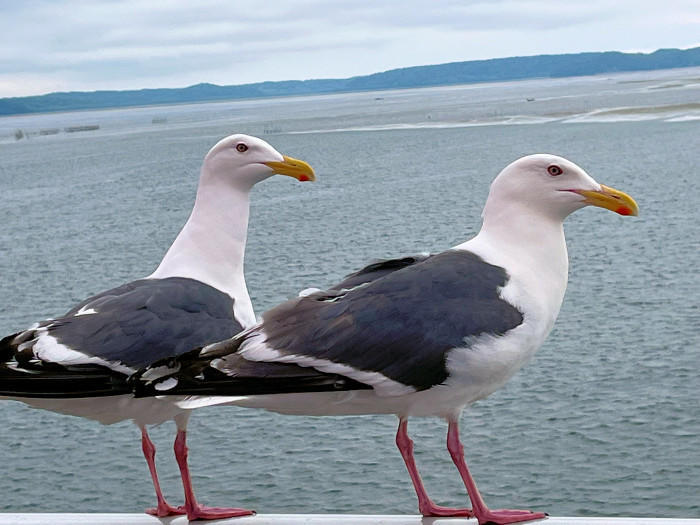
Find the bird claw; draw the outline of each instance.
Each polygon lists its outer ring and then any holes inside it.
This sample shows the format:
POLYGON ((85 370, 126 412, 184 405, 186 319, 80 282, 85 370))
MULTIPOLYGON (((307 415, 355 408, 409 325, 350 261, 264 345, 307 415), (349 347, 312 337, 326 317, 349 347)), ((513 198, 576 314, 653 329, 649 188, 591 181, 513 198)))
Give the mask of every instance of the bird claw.
POLYGON ((462 517, 471 518, 475 516, 472 510, 467 508, 456 508, 440 506, 431 503, 419 509, 423 517, 462 517))
POLYGON ((157 507, 153 508, 148 508, 144 511, 148 514, 158 517, 165 517, 177 515, 181 515, 186 514, 185 508, 181 506, 177 507, 173 507, 166 502, 164 503, 159 503, 157 507))
POLYGON ((189 521, 198 520, 198 519, 205 520, 220 519, 253 515, 255 515, 256 511, 240 508, 210 507, 202 505, 198 505, 193 508, 186 510, 184 506, 179 508, 186 512, 189 521))
POLYGON ((477 516, 479 525, 505 525, 513 523, 518 523, 531 520, 546 519, 548 514, 541 512, 535 512, 528 510, 504 509, 499 509, 497 510, 487 510, 482 516, 477 516))

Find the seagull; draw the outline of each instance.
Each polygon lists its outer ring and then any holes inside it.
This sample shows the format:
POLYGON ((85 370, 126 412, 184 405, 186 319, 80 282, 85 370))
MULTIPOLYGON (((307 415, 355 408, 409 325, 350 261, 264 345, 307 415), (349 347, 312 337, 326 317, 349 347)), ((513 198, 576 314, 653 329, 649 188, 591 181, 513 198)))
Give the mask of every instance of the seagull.
POLYGON ((263 313, 261 322, 227 340, 197 348, 169 362, 156 363, 131 377, 136 396, 181 396, 176 403, 186 408, 224 404, 266 409, 280 413, 317 416, 332 415, 395 414, 399 419, 396 441, 417 495, 421 515, 477 517, 479 523, 505 524, 544 518, 547 514, 526 510, 488 509, 466 465, 458 422, 464 408, 496 391, 531 358, 551 331, 561 306, 567 284, 568 260, 562 221, 571 213, 590 204, 625 215, 638 215, 638 206, 629 195, 596 182, 579 166, 557 155, 537 154, 520 158, 506 167, 493 181, 483 212, 481 229, 475 237, 442 253, 378 261, 363 268, 326 290, 310 290, 263 313), (426 492, 414 460, 413 443, 408 434, 408 417, 437 416, 447 420, 447 448, 466 488, 472 508, 453 508, 436 505, 426 492), (153 369, 161 370, 157 378, 149 377, 153 369))
POLYGON ((0 341, 0 396, 61 413, 84 417, 108 424, 130 419, 141 429, 142 445, 157 497, 157 507, 146 511, 159 517, 186 513, 189 519, 212 519, 253 514, 248 509, 207 507, 198 503, 194 495, 187 460, 186 431, 189 411, 156 399, 135 399, 126 379, 134 372, 158 359, 173 358, 195 346, 208 344, 230 337, 255 323, 255 316, 245 282, 243 268, 249 213, 249 193, 254 185, 275 174, 288 175, 300 181, 315 180, 314 172, 307 163, 281 154, 262 139, 236 133, 223 139, 208 152, 203 161, 194 207, 187 221, 155 271, 146 277, 97 294, 79 303, 62 316, 37 323, 29 329, 8 336, 0 341), (159 423, 175 419, 177 432, 174 448, 184 487, 185 503, 184 507, 173 507, 163 497, 155 467, 155 447, 148 435, 146 425, 159 423))

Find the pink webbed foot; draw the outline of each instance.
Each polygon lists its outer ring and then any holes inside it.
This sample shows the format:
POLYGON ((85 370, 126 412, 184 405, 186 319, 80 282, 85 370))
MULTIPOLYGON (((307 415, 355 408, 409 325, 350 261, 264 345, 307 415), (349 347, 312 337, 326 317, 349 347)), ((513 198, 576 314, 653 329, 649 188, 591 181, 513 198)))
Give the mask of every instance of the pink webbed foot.
POLYGON ((166 502, 160 503, 159 501, 158 507, 153 508, 149 508, 145 510, 146 513, 157 517, 164 517, 187 514, 183 507, 174 507, 166 502))
POLYGON ((211 520, 245 516, 254 515, 256 511, 240 508, 210 507, 198 504, 197 504, 191 508, 186 510, 184 506, 179 508, 185 513, 186 512, 188 520, 192 521, 197 520, 211 520))
POLYGON ((535 512, 527 510, 519 510, 503 509, 493 510, 487 509, 478 516, 477 517, 479 525, 505 525, 513 523, 518 523, 533 520, 546 519, 548 515, 542 512, 535 512))
POLYGON ((429 503, 425 503, 419 504, 419 510, 423 517, 464 517, 471 518, 475 516, 472 510, 467 508, 456 508, 440 506, 431 502, 429 503))

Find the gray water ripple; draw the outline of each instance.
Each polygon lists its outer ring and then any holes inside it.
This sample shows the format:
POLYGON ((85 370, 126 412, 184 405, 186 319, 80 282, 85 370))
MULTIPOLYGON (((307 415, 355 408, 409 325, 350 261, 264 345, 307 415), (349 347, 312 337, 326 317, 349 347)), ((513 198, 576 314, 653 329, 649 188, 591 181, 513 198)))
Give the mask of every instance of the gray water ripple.
MULTIPOLYGON (((490 181, 501 167, 522 154, 547 151, 570 157, 603 183, 623 189, 640 201, 641 215, 636 220, 589 208, 566 221, 571 281, 554 331, 532 362, 498 392, 464 412, 462 430, 469 465, 490 506, 537 508, 561 515, 700 516, 700 375, 699 252, 698 215, 700 192, 697 183, 699 122, 651 122, 565 123, 303 134, 275 134, 267 137, 280 151, 310 161, 320 176, 315 185, 297 185, 291 180, 270 180, 254 189, 245 275, 258 313, 310 286, 326 286, 374 258, 443 250, 475 234, 490 181)), ((378 105, 371 94, 72 114, 65 119, 104 118, 99 133, 0 143, 0 215, 0 271, 4 301, 0 302, 0 327, 4 334, 57 314, 92 293, 150 273, 189 214, 202 155, 219 138, 233 131, 260 132, 273 121, 290 130, 420 122, 427 113, 464 119, 570 110, 587 111, 606 105, 678 104, 693 93, 672 90, 640 91, 637 85, 597 80, 545 80, 488 87, 384 93, 386 107, 378 105), (150 111, 168 116, 168 124, 152 130, 150 111), (520 99, 523 88, 536 91, 537 105, 520 99)), ((415 512, 415 496, 394 441, 397 421, 392 416, 297 418, 228 407, 200 409, 192 417, 189 443, 195 489, 206 504, 249 506, 264 512, 415 512)), ((154 501, 137 429, 128 422, 108 427, 3 401, 0 440, 8 496, 0 505, 6 511, 138 512, 154 501)), ((464 489, 445 449, 446 425, 437 419, 410 421, 418 465, 434 500, 451 505, 468 504, 464 489)), ((152 430, 164 490, 174 502, 181 499, 179 476, 172 454, 173 425, 165 424, 152 430)), ((21 120, 42 126, 62 117, 45 115, 21 120)))

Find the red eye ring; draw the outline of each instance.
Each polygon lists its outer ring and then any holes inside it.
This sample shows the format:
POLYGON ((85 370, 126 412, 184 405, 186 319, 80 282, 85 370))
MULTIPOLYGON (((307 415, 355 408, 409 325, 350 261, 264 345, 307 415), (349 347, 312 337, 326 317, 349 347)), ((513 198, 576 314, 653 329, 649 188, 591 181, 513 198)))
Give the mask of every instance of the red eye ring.
POLYGON ((563 172, 562 168, 557 165, 550 165, 547 169, 549 175, 554 176, 558 176, 562 174, 563 172))
POLYGON ((241 153, 246 151, 248 150, 248 146, 246 144, 242 143, 238 143, 236 146, 236 150, 241 153))

